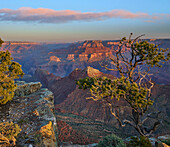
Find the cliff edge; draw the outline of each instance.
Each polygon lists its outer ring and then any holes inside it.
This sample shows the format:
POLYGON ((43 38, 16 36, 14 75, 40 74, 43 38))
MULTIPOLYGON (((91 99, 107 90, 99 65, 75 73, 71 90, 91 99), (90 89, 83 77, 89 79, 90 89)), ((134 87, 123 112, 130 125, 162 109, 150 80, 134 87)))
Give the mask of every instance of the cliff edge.
POLYGON ((53 112, 54 112, 54 97, 52 92, 47 89, 40 87, 42 86, 40 82, 36 82, 26 83, 23 81, 18 81, 17 83, 18 87, 15 91, 15 96, 11 102, 4 106, 0 106, 0 122, 11 122, 11 121, 18 124, 22 131, 19 134, 16 141, 16 145, 19 146, 26 146, 51 147, 56 147, 58 143, 57 142, 57 126, 56 119, 53 112))

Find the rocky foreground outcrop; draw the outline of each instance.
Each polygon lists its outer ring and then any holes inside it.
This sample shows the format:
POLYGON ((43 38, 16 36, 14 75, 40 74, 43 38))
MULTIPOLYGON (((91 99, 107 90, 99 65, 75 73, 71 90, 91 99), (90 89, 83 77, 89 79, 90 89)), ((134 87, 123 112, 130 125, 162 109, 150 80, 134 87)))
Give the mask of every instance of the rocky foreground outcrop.
POLYGON ((16 142, 17 146, 26 146, 24 147, 30 146, 49 147, 53 147, 57 146, 57 129, 56 131, 57 126, 56 119, 53 112, 54 112, 54 97, 52 92, 45 88, 41 89, 41 83, 39 82, 26 83, 22 81, 17 82, 18 87, 15 92, 15 96, 12 101, 5 106, 2 106, 0 111, 1 111, 0 121, 11 121, 18 124, 22 130, 17 138, 16 142))

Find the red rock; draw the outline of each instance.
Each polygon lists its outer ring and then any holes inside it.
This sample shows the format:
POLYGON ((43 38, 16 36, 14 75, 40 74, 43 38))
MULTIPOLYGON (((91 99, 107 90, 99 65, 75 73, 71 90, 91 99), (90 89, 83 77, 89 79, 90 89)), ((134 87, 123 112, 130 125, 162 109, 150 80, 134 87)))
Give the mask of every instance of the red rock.
POLYGON ((88 61, 88 54, 79 54, 79 60, 82 61, 88 61))
POLYGON ((73 129, 72 127, 63 121, 57 120, 57 123, 59 132, 58 136, 60 141, 63 142, 69 142, 75 144, 83 144, 81 145, 90 144, 98 141, 90 139, 88 137, 82 134, 81 134, 73 129))
POLYGON ((74 54, 68 54, 67 60, 74 60, 74 54))
POLYGON ((61 62, 60 58, 59 58, 55 56, 51 56, 50 58, 50 62, 53 61, 57 62, 61 62))

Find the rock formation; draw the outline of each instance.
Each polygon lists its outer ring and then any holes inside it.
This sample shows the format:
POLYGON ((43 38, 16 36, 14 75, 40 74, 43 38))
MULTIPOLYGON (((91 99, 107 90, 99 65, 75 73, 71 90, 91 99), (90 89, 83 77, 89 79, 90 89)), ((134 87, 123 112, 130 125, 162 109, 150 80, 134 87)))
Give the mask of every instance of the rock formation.
MULTIPOLYGON (((108 59, 113 53, 113 55, 118 48, 119 40, 100 41, 102 40, 88 40, 83 42, 77 42, 70 44, 71 43, 61 44, 40 43, 30 42, 5 42, 0 49, 4 51, 9 50, 16 61, 22 65, 23 69, 26 74, 33 74, 37 68, 41 68, 61 77, 68 76, 70 72, 77 68, 85 69, 87 66, 91 66, 101 71, 107 73, 111 73, 101 68, 100 63, 108 59)), ((158 82, 162 84, 167 84, 166 80, 169 79, 169 63, 162 66, 164 67, 159 69, 157 68, 153 68, 157 73, 154 74, 154 81, 158 82)), ((149 41, 157 45, 160 44, 160 47, 164 48, 168 48, 170 45, 170 39, 158 39, 154 40, 152 39, 147 41, 149 41)), ((106 63, 111 66, 110 62, 106 63)), ((124 50, 125 54, 127 50, 124 50)))
POLYGON ((79 56, 81 62, 82 61, 86 61, 91 62, 100 61, 108 57, 110 56, 108 55, 112 55, 112 53, 110 49, 111 48, 105 47, 102 43, 102 41, 98 40, 93 40, 91 41, 85 41, 82 46, 79 46, 78 48, 83 51, 79 56))
MULTIPOLYGON (((111 119, 111 115, 107 115, 110 113, 107 107, 103 107, 102 102, 97 102, 97 103, 91 100, 86 100, 86 96, 87 98, 89 96, 89 92, 78 89, 75 80, 78 80, 79 78, 92 77, 100 77, 105 76, 110 78, 114 78, 114 76, 100 72, 100 71, 91 67, 88 67, 83 70, 77 68, 72 72, 71 72, 69 76, 56 80, 52 84, 48 84, 46 85, 49 90, 53 91, 55 99, 54 101, 56 109, 58 109, 58 108, 63 112, 69 112, 79 114, 98 120, 103 121, 107 121, 111 119)), ((35 78, 40 81, 42 81, 46 78, 40 78, 45 76, 43 76, 44 71, 39 69, 39 74, 36 74, 34 78, 35 78)))
POLYGON ((57 120, 58 128, 60 130, 59 132, 59 136, 58 134, 59 139, 62 143, 62 145, 64 141, 65 142, 72 144, 82 144, 80 145, 90 144, 96 142, 97 142, 97 140, 93 140, 88 138, 88 137, 83 134, 81 134, 76 131, 69 125, 63 121, 59 120, 57 120))
POLYGON ((88 59, 88 54, 79 54, 79 60, 82 61, 86 61, 87 63, 88 59))
POLYGON ((56 119, 54 115, 54 97, 52 92, 45 88, 41 89, 41 82, 26 83, 22 81, 18 81, 17 84, 18 86, 15 92, 15 96, 11 102, 6 106, 2 106, 1 109, 1 114, 0 121, 11 121, 18 124, 22 130, 19 135, 17 139, 17 146, 30 146, 28 145, 37 146, 56 147, 58 143, 56 134, 57 132, 57 126, 56 119), (3 112, 2 110, 6 108, 9 108, 5 110, 3 112))
POLYGON ((67 60, 70 60, 74 61, 74 54, 68 54, 67 60))
MULTIPOLYGON (((112 75, 103 73, 98 70, 91 67, 88 67, 83 70, 82 70, 78 68, 71 72, 68 77, 61 78, 50 84, 46 85, 51 91, 53 91, 55 99, 55 107, 59 112, 68 113, 72 113, 78 115, 84 116, 92 119, 98 121, 106 122, 115 124, 113 125, 118 127, 117 121, 114 118, 110 113, 108 107, 101 102, 94 102, 93 100, 85 99, 90 95, 88 91, 85 91, 78 89, 78 85, 77 87, 74 81, 80 79, 78 78, 93 77, 99 77, 106 76, 110 78, 115 78, 112 75)), ((170 99, 169 101, 170 92, 169 94, 170 89, 169 85, 159 85, 155 84, 154 88, 152 90, 153 92, 152 97, 155 102, 154 105, 156 109, 162 112, 161 117, 161 118, 164 122, 163 123, 169 128, 168 122, 169 118, 169 111, 170 99)), ((41 79, 40 77, 42 76, 44 71, 40 69, 39 70, 39 74, 35 75, 38 79, 37 80, 41 81, 46 78, 41 79)), ((162 126, 161 125, 156 133, 157 134, 167 132, 167 130, 162 126)), ((123 118, 124 117, 128 115, 125 111, 121 110, 120 112, 123 118)), ((131 127, 130 129, 126 131, 132 131, 131 127)), ((123 102, 119 101, 119 103, 123 104, 123 102)))
POLYGON ((56 76, 53 74, 48 72, 48 71, 37 68, 34 74, 34 79, 32 79, 30 80, 37 81, 41 80, 41 83, 46 87, 50 87, 47 85, 53 85, 53 83, 57 82, 55 81, 61 79, 61 77, 56 76))
POLYGON ((55 56, 51 56, 50 59, 50 61, 59 62, 61 62, 60 58, 59 58, 55 56))

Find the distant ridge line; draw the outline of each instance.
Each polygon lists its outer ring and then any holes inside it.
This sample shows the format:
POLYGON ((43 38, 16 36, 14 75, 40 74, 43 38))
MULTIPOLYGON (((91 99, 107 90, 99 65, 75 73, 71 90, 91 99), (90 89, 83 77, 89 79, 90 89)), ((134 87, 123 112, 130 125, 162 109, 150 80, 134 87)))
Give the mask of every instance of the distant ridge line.
MULTIPOLYGON (((36 45, 41 44, 65 44, 70 43, 71 44, 71 42, 67 42, 65 43, 51 42, 41 42, 27 41, 4 41, 4 44, 38 44, 36 45)), ((90 40, 78 41, 72 42, 73 43, 82 43, 88 41, 94 41, 109 42, 114 42, 112 41, 116 42, 121 41, 117 39, 113 40, 97 40, 93 39, 95 40, 90 40)), ((147 38, 148 39, 141 38, 140 40, 154 41, 163 40, 170 40, 170 38, 149 38, 151 39, 147 38)), ((134 39, 133 37, 132 41, 134 39)))

